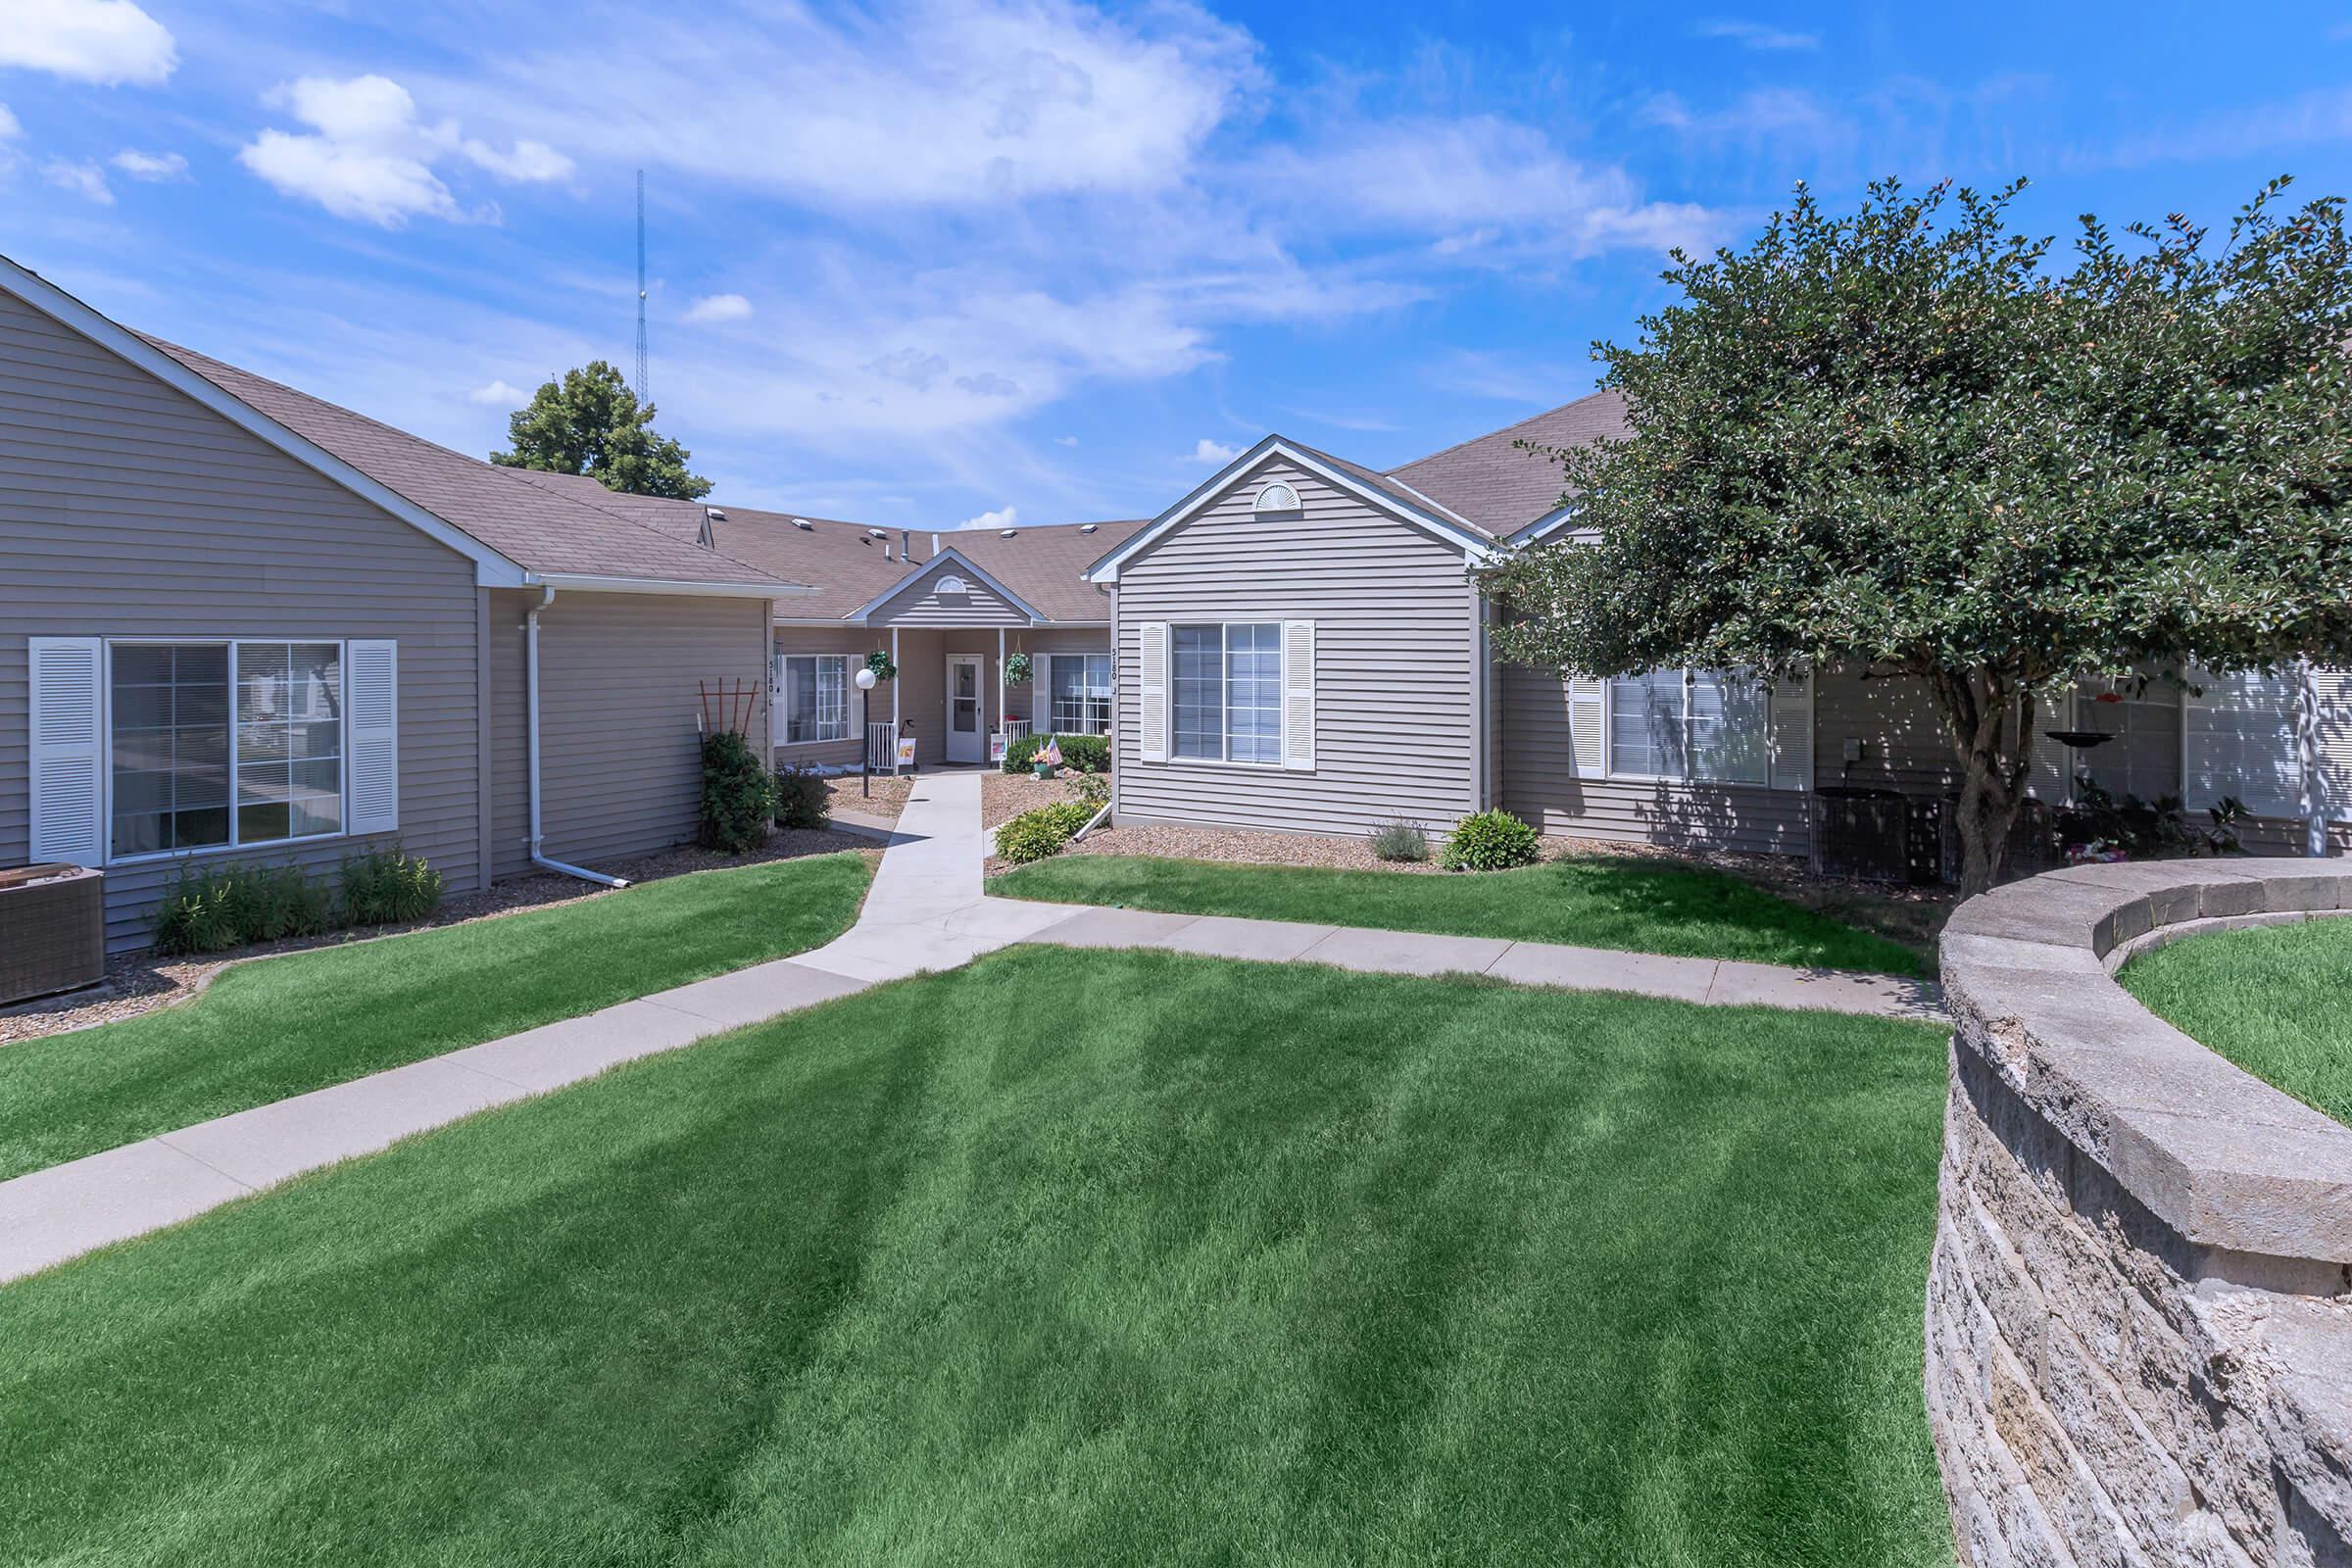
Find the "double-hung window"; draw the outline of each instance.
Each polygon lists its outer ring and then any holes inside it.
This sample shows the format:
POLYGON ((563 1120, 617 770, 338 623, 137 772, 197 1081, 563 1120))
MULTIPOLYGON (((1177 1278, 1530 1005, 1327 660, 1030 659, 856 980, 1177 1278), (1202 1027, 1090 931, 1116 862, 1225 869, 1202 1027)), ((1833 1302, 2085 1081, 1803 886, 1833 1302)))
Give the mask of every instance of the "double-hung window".
POLYGON ((1052 655, 1049 666, 1049 715, 1054 732, 1064 734, 1105 735, 1109 730, 1112 690, 1112 658, 1109 654, 1052 655))
POLYGON ((844 655, 788 656, 783 659, 784 744, 795 744, 844 740, 850 737, 848 691, 848 658, 844 655))
POLYGON ((268 845, 338 834, 344 826, 346 726, 343 644, 332 642, 261 641, 164 643, 121 641, 111 645, 108 715, 111 855, 117 858, 215 848, 268 845))
POLYGON ((1748 672, 1672 668, 1616 678, 1609 683, 1608 768, 1611 775, 1642 778, 1764 784, 1769 774, 1770 699, 1761 682, 1748 672))
POLYGON ((1181 758, 1275 764, 1282 763, 1282 659, 1280 623, 1233 623, 1218 625, 1177 625, 1171 628, 1173 694, 1173 755, 1181 758))

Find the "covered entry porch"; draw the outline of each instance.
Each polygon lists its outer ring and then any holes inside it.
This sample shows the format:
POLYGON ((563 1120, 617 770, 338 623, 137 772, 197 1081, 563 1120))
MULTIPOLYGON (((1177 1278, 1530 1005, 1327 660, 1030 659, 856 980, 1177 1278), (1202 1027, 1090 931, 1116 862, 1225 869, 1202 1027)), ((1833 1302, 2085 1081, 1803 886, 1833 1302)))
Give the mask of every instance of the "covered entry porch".
POLYGON ((779 624, 771 663, 773 762, 777 765, 855 770, 866 758, 877 771, 894 767, 900 739, 913 741, 916 768, 986 764, 1002 759, 1003 747, 1034 731, 1107 734, 1112 697, 1110 634, 1107 626, 807 627, 779 624), (876 651, 887 655, 898 675, 861 694, 854 678, 876 651), (1028 656, 1027 680, 1009 678, 1018 655, 1028 656))

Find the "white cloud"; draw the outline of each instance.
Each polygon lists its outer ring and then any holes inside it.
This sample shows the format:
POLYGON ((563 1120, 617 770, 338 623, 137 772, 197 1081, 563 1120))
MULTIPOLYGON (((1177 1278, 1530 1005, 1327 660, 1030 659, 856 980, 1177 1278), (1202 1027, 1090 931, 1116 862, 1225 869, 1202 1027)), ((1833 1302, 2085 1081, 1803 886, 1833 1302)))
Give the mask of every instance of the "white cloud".
POLYGON ((241 163, 283 193, 315 201, 332 215, 394 228, 418 216, 457 219, 464 216, 453 193, 436 172, 433 165, 453 156, 510 182, 537 182, 564 177, 572 172, 572 163, 541 142, 519 139, 507 153, 462 134, 455 119, 420 124, 413 96, 399 83, 372 74, 344 80, 309 76, 279 87, 265 100, 312 128, 305 134, 266 128, 239 153, 241 163))
POLYGON ((1204 437, 1198 440, 1191 461, 1210 466, 1222 466, 1239 455, 1239 449, 1204 437))
POLYGON ((1750 50, 1765 51, 1814 50, 1820 47, 1821 39, 1816 34, 1788 30, 1752 21, 1737 20, 1717 20, 1699 24, 1691 30, 1697 36, 1731 41, 1750 50))
POLYGON ((694 301, 684 315, 685 321, 699 323, 717 323, 744 319, 754 315, 752 303, 742 294, 725 293, 700 297, 694 301))
POLYGON ((988 511, 957 525, 960 530, 1000 529, 1016 525, 1017 509, 1009 505, 1000 509, 988 511))
POLYGON ((173 180, 184 176, 188 167, 186 158, 177 152, 155 154, 125 147, 109 160, 113 168, 134 179, 151 182, 173 180))
POLYGON ((1069 448, 1076 448, 1081 443, 1076 435, 1061 435, 1054 438, 1055 444, 1069 448))
POLYGON ((982 208, 1007 198, 1159 190, 1177 183, 1203 141, 1258 81, 1255 46, 1247 34, 1190 7, 1167 6, 1117 19, 1064 0, 1004 4, 930 0, 870 14, 775 7, 757 24, 644 29, 616 48, 611 36, 575 27, 552 48, 486 59, 483 73, 448 82, 444 93, 470 121, 531 130, 613 167, 663 166, 697 177, 747 181, 847 209, 912 204, 982 208))
POLYGON ((42 174, 52 184, 79 195, 96 204, 111 206, 115 200, 103 170, 96 163, 56 160, 43 166, 42 174))
POLYGON ((1492 242, 1503 230, 1543 240, 1574 257, 1622 248, 1661 250, 1701 240, 1715 231, 1716 216, 1695 205, 1648 201, 1625 169, 1571 159, 1537 128, 1490 115, 1447 120, 1424 119, 1348 124, 1312 148, 1279 148, 1256 162, 1254 171, 1272 201, 1291 193, 1320 193, 1327 202, 1322 220, 1366 228, 1442 233, 1439 254, 1450 254, 1492 242))
POLYGON ((0 104, 0 143, 19 137, 22 133, 22 125, 6 104, 0 104))
POLYGON ((176 65, 176 43, 172 33, 131 0, 8 0, 6 25, 0 27, 0 66, 27 67, 69 79, 104 85, 160 85, 168 79, 176 65))
POLYGON ((494 379, 489 383, 466 393, 468 401, 477 405, 509 407, 526 402, 529 394, 500 379, 494 379))

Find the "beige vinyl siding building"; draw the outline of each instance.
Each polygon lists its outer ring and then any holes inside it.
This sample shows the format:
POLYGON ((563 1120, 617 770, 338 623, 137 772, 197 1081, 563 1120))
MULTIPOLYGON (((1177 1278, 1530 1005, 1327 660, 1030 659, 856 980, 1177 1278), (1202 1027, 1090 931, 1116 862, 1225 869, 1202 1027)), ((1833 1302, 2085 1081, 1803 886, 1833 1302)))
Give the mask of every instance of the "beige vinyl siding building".
MULTIPOLYGON (((564 592, 541 614, 541 791, 547 856, 590 867, 694 841, 699 827, 701 781, 700 689, 747 688, 751 695, 750 735, 768 733, 768 602, 763 600, 564 592)), ((529 871, 524 688, 524 616, 538 593, 500 591, 490 594, 495 827, 493 876, 529 871)))
POLYGON ((1147 530, 1116 564, 1118 725, 1113 808, 1116 819, 1202 822, 1294 831, 1361 834, 1399 817, 1442 831, 1479 807, 1485 786, 1480 603, 1469 584, 1463 543, 1436 536, 1277 450, 1228 479, 1163 534, 1147 530), (1164 704, 1172 731, 1181 727, 1173 691, 1145 691, 1147 627, 1311 625, 1310 668, 1300 668, 1298 649, 1283 651, 1285 698, 1309 692, 1305 734, 1289 736, 1285 760, 1247 761, 1184 756, 1173 732, 1163 758, 1149 744, 1147 708, 1164 704), (1259 511, 1259 498, 1273 485, 1290 486, 1298 505, 1259 511))
MULTIPOLYGON (((483 799, 477 762, 478 612, 473 564, 14 297, 0 291, 0 864, 22 864, 31 856, 28 641, 31 637, 185 640, 392 640, 399 650, 398 832, 212 853, 207 859, 293 863, 330 873, 345 856, 393 839, 433 861, 456 892, 482 885, 483 799)), ((122 859, 107 867, 107 917, 111 947, 142 946, 154 906, 176 871, 166 855, 122 859)))

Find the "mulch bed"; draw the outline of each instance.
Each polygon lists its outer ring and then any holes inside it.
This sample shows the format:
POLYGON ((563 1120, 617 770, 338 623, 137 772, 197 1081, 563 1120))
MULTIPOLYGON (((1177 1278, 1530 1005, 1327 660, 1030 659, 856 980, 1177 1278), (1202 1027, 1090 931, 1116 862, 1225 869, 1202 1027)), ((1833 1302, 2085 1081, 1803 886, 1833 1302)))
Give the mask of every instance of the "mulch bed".
POLYGON ((982 776, 983 828, 994 828, 1028 810, 1056 803, 1078 799, 1076 772, 1065 770, 1056 778, 1048 780, 1035 777, 1033 773, 1009 774, 995 771, 982 776))
POLYGON ((877 774, 867 781, 871 791, 862 791, 859 774, 831 775, 824 779, 830 809, 854 813, 895 823, 901 814, 914 781, 911 777, 877 774))
MULTIPOLYGON (((234 962, 485 919, 607 896, 613 891, 556 873, 536 873, 495 883, 486 890, 450 897, 425 920, 405 925, 351 928, 316 937, 262 944, 222 954, 168 958, 144 952, 120 955, 109 960, 107 979, 94 988, 0 1010, 0 1046, 122 1020, 179 1003, 200 992, 220 972, 234 962)), ((876 864, 882 852, 869 838, 827 830, 778 830, 761 851, 733 857, 687 845, 625 861, 602 863, 594 868, 639 883, 701 871, 731 868, 843 851, 856 851, 876 864)))

